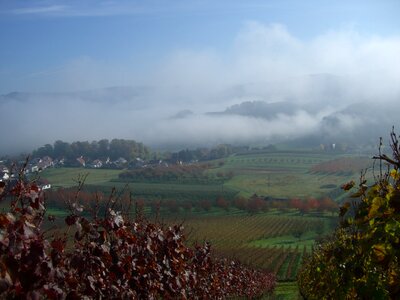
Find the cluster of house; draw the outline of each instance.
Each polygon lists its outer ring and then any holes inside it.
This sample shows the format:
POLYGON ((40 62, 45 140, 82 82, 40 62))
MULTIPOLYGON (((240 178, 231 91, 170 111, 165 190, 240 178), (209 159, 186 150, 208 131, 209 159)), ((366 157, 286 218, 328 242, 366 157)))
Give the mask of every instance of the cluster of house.
POLYGON ((76 157, 76 161, 80 167, 93 168, 122 168, 126 166, 128 162, 125 158, 121 157, 114 161, 111 161, 109 157, 105 160, 97 159, 90 161, 82 156, 77 158, 76 157))
MULTIPOLYGON (((78 157, 74 160, 58 159, 53 159, 48 156, 43 156, 45 157, 31 159, 25 167, 25 173, 26 175, 38 173, 48 168, 57 167, 71 167, 98 168, 119 169, 126 168, 130 169, 152 167, 160 166, 167 167, 172 164, 177 164, 179 165, 186 164, 181 161, 173 162, 165 161, 156 159, 152 160, 144 160, 138 157, 130 162, 122 157, 112 161, 110 158, 103 160, 99 159, 91 160, 87 159, 82 156, 78 157)), ((7 181, 18 176, 19 175, 14 175, 6 165, 6 162, 0 160, 0 181, 7 181)), ((42 189, 47 189, 51 188, 51 184, 43 184, 42 189)), ((21 166, 26 162, 20 162, 21 166)))
POLYGON ((68 160, 64 158, 60 159, 53 159, 48 156, 43 156, 45 157, 32 159, 27 166, 27 173, 31 172, 33 173, 42 171, 50 167, 74 167, 97 168, 107 167, 110 168, 120 168, 127 164, 127 160, 123 158, 120 158, 112 162, 109 158, 103 161, 99 159, 91 160, 86 159, 82 156, 78 157, 74 160, 68 160))
MULTIPOLYGON (((0 182, 5 182, 8 189, 12 189, 18 182, 20 180, 19 176, 19 172, 14 172, 9 168, 11 167, 7 167, 6 162, 2 161, 0 161, 0 182)), ((52 166, 52 164, 43 164, 41 160, 37 165, 28 164, 26 167, 25 172, 26 175, 32 172, 35 172, 36 169, 39 170, 39 168, 44 169, 50 166, 52 166)), ((52 185, 48 183, 43 180, 39 180, 37 181, 39 189, 43 190, 50 189, 52 185)), ((49 162, 45 160, 45 163, 49 162)))
POLYGON ((97 159, 91 161, 87 161, 84 157, 79 157, 76 159, 80 167, 93 168, 103 168, 116 169, 129 168, 127 169, 141 168, 159 166, 164 166, 168 167, 169 163, 162 160, 144 160, 138 157, 133 160, 128 162, 129 161, 122 157, 120 157, 112 162, 109 157, 104 161, 97 159))
MULTIPOLYGON (((48 156, 43 156, 45 157, 31 159, 25 167, 25 175, 30 176, 38 173, 48 168, 69 167, 99 168, 116 169, 121 169, 125 168, 130 169, 146 168, 151 167, 168 167, 171 165, 184 165, 196 163, 197 161, 184 162, 180 161, 161 160, 157 159, 149 160, 145 160, 138 157, 136 159, 129 161, 122 157, 115 160, 108 158, 104 160, 99 159, 91 160, 81 156, 74 159, 53 159, 48 156)), ((12 165, 11 161, 0 161, 0 182, 7 182, 8 188, 12 188, 18 181, 19 172, 13 172, 8 166, 12 165)), ((43 180, 40 180, 39 188, 42 190, 51 189, 51 184, 43 180)), ((16 165, 15 170, 20 170, 21 166, 25 165, 26 161, 21 161, 16 165)))
POLYGON ((4 165, 2 160, 1 162, 0 160, 0 182, 3 181, 5 181, 9 179, 10 177, 10 172, 9 168, 4 165))
MULTIPOLYGON (((128 160, 122 157, 115 160, 108 158, 104 160, 98 159, 91 160, 82 156, 78 157, 74 160, 58 159, 53 159, 48 156, 44 156, 46 157, 32 159, 27 166, 27 173, 33 173, 42 171, 50 167, 73 167, 96 168, 118 169, 127 168, 131 169, 136 168, 141 168, 155 166, 160 166, 160 165, 168 167, 168 162, 161 160, 150 160, 146 161, 138 157, 133 160, 128 162, 128 160)), ((177 162, 178 164, 182 164, 182 162, 177 162)))
POLYGON ((43 158, 36 158, 31 160, 28 164, 26 168, 27 173, 32 173, 39 172, 46 169, 47 168, 55 166, 55 164, 59 164, 61 162, 57 161, 53 161, 53 159, 52 158, 48 156, 44 156, 43 158))

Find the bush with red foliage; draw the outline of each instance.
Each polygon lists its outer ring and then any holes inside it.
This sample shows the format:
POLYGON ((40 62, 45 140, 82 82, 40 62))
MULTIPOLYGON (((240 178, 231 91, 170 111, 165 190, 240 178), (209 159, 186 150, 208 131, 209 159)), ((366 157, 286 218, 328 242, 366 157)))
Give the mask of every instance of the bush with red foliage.
POLYGON ((181 204, 181 206, 186 212, 190 212, 192 210, 193 206, 192 202, 188 200, 185 201, 184 200, 181 204))
POLYGON ((173 213, 177 213, 181 210, 180 209, 179 203, 175 200, 171 199, 164 202, 164 206, 168 209, 169 212, 173 213))
POLYGON ((8 194, 0 195, 0 201, 11 201, 11 210, 7 213, 0 213, 0 297, 10 299, 93 299, 150 299, 161 298, 166 299, 177 298, 186 299, 205 298, 216 299, 233 296, 252 298, 271 292, 275 285, 275 278, 272 274, 248 269, 235 262, 212 258, 209 244, 191 249, 184 245, 185 239, 182 226, 165 227, 159 224, 149 223, 140 218, 132 221, 113 209, 113 205, 109 205, 102 218, 95 212, 90 220, 82 215, 83 206, 72 199, 68 202, 71 213, 65 218, 70 233, 74 233, 72 241, 68 240, 71 235, 67 233, 46 237, 42 229, 46 211, 43 194, 36 185, 20 181, 8 194))
POLYGON ((198 203, 199 207, 200 208, 207 212, 211 210, 212 206, 212 205, 211 201, 210 201, 206 199, 202 200, 198 203))
POLYGON ((221 196, 219 196, 216 200, 216 206, 225 210, 225 211, 229 211, 230 206, 230 202, 221 196))
POLYGON ((234 200, 234 206, 237 208, 241 210, 246 210, 248 202, 248 199, 247 199, 243 197, 239 197, 234 200))
POLYGON ((254 194, 248 201, 247 205, 247 209, 249 213, 257 213, 259 212, 267 209, 267 205, 266 201, 262 198, 254 194))

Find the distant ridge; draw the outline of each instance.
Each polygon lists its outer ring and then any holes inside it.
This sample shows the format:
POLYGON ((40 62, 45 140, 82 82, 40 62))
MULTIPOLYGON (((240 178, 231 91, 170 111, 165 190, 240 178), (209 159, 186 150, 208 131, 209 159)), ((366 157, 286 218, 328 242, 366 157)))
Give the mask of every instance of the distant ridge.
POLYGON ((269 103, 262 101, 248 101, 228 107, 225 111, 219 112, 211 112, 207 115, 236 115, 254 117, 258 118, 271 119, 276 117, 280 114, 290 115, 294 115, 301 107, 291 102, 286 101, 269 103))

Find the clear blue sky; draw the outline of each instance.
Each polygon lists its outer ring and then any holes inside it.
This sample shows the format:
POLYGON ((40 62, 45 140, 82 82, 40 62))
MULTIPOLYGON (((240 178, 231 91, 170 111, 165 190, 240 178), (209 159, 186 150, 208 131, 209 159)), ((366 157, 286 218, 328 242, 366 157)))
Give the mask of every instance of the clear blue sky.
POLYGON ((82 57, 108 65, 118 66, 129 64, 140 70, 147 70, 178 49, 191 49, 195 50, 210 49, 218 53, 222 53, 231 46, 235 37, 246 21, 254 21, 266 24, 276 23, 283 24, 294 36, 305 41, 325 32, 346 28, 351 28, 362 34, 384 36, 396 36, 400 34, 400 0, 382 1, 288 1, 283 0, 269 1, 218 0, 192 1, 188 0, 152 1, 57 1, 53 0, 35 1, 0 1, 0 94, 11 92, 16 90, 23 91, 39 90, 45 90, 45 82, 51 74, 56 73, 70 63, 82 57))

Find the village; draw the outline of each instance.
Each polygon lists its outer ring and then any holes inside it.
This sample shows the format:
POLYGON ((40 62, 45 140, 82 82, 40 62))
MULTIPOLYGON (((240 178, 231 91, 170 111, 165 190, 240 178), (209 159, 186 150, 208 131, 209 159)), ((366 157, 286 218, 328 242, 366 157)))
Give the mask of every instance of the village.
MULTIPOLYGON (((37 157, 27 161, 20 161, 16 163, 10 159, 6 159, 0 160, 0 182, 15 181, 17 180, 20 174, 20 169, 24 170, 23 174, 28 177, 36 175, 49 168, 75 168, 98 169, 110 169, 123 170, 121 169, 132 170, 142 168, 164 167, 168 167, 171 165, 188 165, 197 163, 197 160, 193 160, 186 162, 179 160, 174 161, 170 160, 163 160, 159 159, 145 160, 139 157, 129 161, 123 157, 113 160, 106 158, 105 160, 99 159, 91 159, 80 156, 75 159, 67 159, 63 158, 59 159, 48 156, 37 157)), ((38 186, 43 190, 50 189, 52 185, 46 182, 38 186)))

